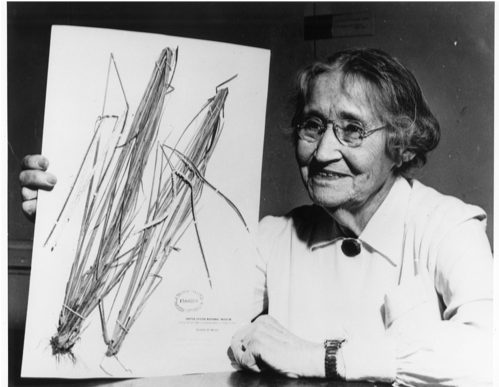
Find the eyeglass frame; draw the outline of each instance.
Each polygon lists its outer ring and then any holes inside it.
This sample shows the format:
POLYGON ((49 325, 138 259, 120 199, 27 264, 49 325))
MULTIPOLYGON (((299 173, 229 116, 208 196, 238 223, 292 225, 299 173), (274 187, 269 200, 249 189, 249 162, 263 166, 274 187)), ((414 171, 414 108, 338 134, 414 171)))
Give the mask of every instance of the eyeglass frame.
POLYGON ((363 125, 360 121, 356 120, 351 120, 347 119, 342 121, 355 123, 359 127, 357 131, 360 135, 359 139, 360 141, 358 145, 349 144, 341 140, 338 134, 338 130, 344 131, 334 120, 328 120, 324 126, 324 121, 320 118, 316 116, 310 116, 306 115, 302 117, 302 123, 296 125, 298 137, 303 140, 309 143, 316 143, 321 140, 328 127, 329 124, 332 124, 334 134, 338 141, 343 145, 354 148, 359 147, 364 139, 369 136, 373 133, 380 130, 385 129, 388 125, 384 125, 380 127, 369 130, 365 130, 363 125), (318 133, 319 137, 315 140, 311 141, 303 137, 300 133, 304 126, 304 125, 309 119, 313 119, 318 120, 321 124, 318 133))

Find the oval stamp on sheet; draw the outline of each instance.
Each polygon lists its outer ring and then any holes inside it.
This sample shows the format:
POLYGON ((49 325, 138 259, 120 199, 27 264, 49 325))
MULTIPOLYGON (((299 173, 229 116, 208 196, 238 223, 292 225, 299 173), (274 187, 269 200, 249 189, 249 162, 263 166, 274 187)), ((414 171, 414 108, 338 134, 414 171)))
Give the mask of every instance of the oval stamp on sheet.
POLYGON ((200 310, 203 305, 203 301, 204 297, 200 292, 192 290, 186 290, 179 293, 175 296, 175 305, 178 310, 182 312, 192 312, 200 310))

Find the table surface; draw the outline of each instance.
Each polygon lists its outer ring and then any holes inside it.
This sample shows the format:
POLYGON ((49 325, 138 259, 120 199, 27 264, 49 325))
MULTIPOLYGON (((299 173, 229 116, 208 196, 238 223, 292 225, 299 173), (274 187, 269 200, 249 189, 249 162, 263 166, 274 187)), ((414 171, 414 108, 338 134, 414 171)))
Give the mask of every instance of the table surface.
MULTIPOLYGON (((20 374, 22 359, 24 332, 19 330, 9 330, 9 387, 22 386, 64 386, 68 385, 82 387, 100 386, 115 387, 150 387, 157 386, 180 387, 195 387, 199 386, 208 387, 298 387, 314 386, 347 387, 367 387, 374 385, 370 383, 334 382, 321 379, 292 379, 271 373, 258 374, 251 372, 232 372, 197 374, 154 378, 122 379, 46 379, 21 378, 20 374)), ((384 384, 375 383, 380 387, 384 384)))

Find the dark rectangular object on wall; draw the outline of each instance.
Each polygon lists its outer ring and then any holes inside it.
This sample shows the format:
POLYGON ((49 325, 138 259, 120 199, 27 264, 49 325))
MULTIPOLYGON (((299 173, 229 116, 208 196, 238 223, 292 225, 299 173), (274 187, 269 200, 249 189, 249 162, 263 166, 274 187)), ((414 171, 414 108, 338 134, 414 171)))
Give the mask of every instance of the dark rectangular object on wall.
POLYGON ((360 13, 338 14, 329 14, 304 17, 304 40, 317 40, 341 37, 366 36, 370 36, 374 34, 374 24, 371 12, 358 12, 360 13))
POLYGON ((332 31, 333 15, 329 14, 326 15, 308 16, 304 18, 304 37, 305 41, 312 40, 328 39, 332 37, 332 31))

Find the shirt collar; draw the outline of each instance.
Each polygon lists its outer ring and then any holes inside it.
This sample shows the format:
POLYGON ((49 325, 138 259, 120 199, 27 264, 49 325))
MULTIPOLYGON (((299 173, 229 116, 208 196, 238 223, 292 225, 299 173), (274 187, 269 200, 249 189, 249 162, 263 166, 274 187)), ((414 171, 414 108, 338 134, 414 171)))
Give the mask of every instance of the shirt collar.
POLYGON ((395 182, 386 198, 372 217, 359 237, 359 239, 368 244, 388 259, 393 265, 399 265, 402 257, 405 227, 405 217, 411 193, 411 187, 409 182, 403 177, 398 177, 395 182))
MULTIPOLYGON (((369 221, 362 233, 358 239, 362 242, 367 244, 386 258, 395 266, 399 265, 402 257, 403 243, 405 223, 405 216, 411 192, 411 187, 408 181, 402 177, 398 177, 386 198, 369 221)), ((346 237, 339 227, 337 223, 325 210, 321 209, 322 211, 318 211, 314 229, 309 240, 309 246, 312 250, 329 245, 339 239, 343 239, 346 237)))

